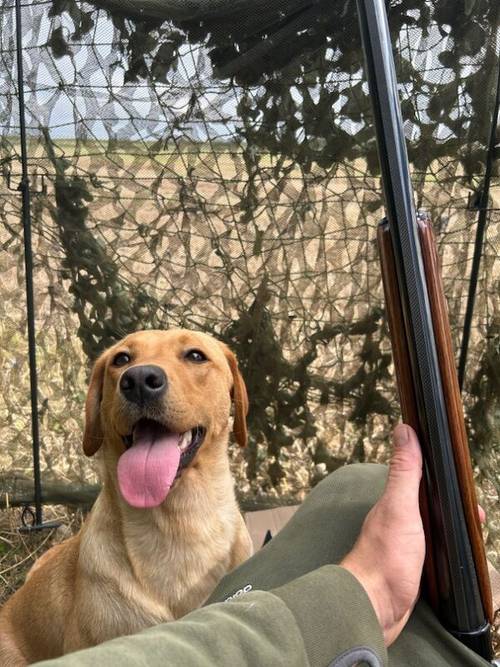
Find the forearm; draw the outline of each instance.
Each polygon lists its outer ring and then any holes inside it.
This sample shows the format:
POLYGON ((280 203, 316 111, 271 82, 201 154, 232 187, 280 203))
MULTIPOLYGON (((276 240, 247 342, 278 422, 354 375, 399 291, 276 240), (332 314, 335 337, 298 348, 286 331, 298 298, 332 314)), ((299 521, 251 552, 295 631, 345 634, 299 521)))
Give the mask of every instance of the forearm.
POLYGON ((270 592, 257 591, 244 596, 237 601, 217 604, 195 611, 179 621, 160 625, 133 636, 119 638, 92 649, 76 653, 60 659, 38 663, 47 667, 83 667, 114 663, 122 667, 161 667, 188 667, 236 665, 240 667, 263 665, 294 667, 324 667, 335 664, 336 658, 352 654, 354 660, 366 660, 371 667, 380 667, 387 664, 382 634, 374 612, 363 589, 353 576, 342 568, 331 565, 323 567, 270 592))

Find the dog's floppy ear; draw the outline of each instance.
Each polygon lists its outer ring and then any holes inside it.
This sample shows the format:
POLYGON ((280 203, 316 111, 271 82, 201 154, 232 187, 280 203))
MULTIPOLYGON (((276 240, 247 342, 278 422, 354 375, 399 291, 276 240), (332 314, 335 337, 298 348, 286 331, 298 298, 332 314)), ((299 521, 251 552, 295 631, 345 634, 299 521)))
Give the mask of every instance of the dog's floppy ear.
POLYGON ((100 405, 102 397, 106 356, 102 354, 94 365, 91 375, 85 406, 85 423, 83 441, 83 449, 85 454, 90 457, 95 454, 102 444, 103 438, 103 434, 100 415, 100 405))
POLYGON ((246 418, 249 406, 248 397, 245 384, 241 373, 239 369, 237 360, 235 356, 228 347, 224 346, 224 350, 233 378, 233 386, 231 393, 234 405, 234 419, 233 430, 236 440, 240 446, 245 447, 247 443, 247 429, 246 418))

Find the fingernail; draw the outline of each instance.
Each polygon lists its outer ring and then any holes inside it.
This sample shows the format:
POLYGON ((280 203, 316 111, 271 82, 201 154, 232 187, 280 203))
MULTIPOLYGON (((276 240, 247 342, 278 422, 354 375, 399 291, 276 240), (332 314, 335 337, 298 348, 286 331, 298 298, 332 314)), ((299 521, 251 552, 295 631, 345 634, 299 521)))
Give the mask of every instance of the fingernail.
POLYGON ((403 424, 399 424, 396 428, 394 432, 394 442, 395 446, 403 446, 407 444, 409 440, 410 435, 410 431, 408 427, 403 424))

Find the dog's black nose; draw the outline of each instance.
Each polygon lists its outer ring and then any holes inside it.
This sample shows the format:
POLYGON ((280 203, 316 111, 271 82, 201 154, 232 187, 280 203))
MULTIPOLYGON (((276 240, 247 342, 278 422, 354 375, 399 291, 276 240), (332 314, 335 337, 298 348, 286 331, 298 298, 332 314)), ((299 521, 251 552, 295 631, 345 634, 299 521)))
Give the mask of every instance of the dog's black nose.
POLYGON ((140 405, 146 404, 161 397, 165 393, 167 386, 167 377, 162 368, 152 365, 141 365, 132 367, 123 373, 120 380, 120 390, 127 400, 140 405))

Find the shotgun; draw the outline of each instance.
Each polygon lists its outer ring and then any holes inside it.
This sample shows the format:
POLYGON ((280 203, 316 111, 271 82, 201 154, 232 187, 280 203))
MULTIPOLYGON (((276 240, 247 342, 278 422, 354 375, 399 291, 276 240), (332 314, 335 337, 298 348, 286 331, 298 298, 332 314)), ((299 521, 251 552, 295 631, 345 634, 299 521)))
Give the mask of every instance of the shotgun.
POLYGON ((423 591, 443 626, 463 643, 488 661, 492 661, 491 626, 493 613, 491 590, 481 529, 448 318, 437 253, 430 223, 425 215, 416 216, 389 32, 384 0, 357 0, 367 77, 372 104, 385 203, 386 215, 377 232, 386 305, 403 420, 414 428, 422 445, 424 465, 420 504, 426 539, 423 591))

